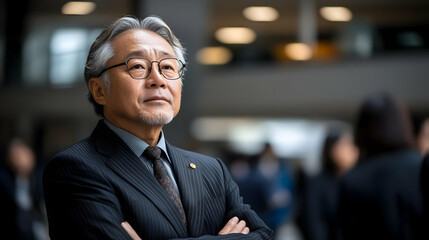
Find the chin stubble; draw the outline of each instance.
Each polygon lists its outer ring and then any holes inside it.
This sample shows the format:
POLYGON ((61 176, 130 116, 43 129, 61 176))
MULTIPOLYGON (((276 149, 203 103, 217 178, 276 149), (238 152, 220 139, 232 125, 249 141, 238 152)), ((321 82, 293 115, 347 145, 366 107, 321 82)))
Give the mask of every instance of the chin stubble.
POLYGON ((159 112, 161 113, 149 114, 140 114, 140 118, 143 124, 144 123, 145 125, 154 126, 161 126, 165 125, 169 123, 173 120, 174 116, 174 113, 159 112))

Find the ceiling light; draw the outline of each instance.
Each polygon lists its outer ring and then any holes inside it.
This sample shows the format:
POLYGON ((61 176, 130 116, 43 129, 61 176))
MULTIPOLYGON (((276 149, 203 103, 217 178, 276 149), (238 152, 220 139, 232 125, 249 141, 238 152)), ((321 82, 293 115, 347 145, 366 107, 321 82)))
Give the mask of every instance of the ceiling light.
POLYGON ((312 55, 313 55, 312 50, 308 45, 301 43, 289 43, 291 44, 287 44, 284 49, 286 54, 290 59, 298 61, 303 61, 311 59, 312 55))
POLYGON ((275 8, 262 6, 255 7, 254 5, 253 7, 248 7, 243 10, 243 14, 248 20, 255 21, 275 21, 278 17, 279 16, 278 12, 275 8))
POLYGON ((217 40, 223 43, 228 44, 248 44, 254 41, 256 37, 256 33, 252 30, 248 28, 240 27, 229 27, 225 28, 222 28, 216 31, 215 36, 217 40))
POLYGON ((96 4, 93 2, 82 2, 73 1, 65 3, 62 8, 62 13, 66 15, 85 15, 89 14, 95 10, 96 4))
POLYGON ((322 17, 329 21, 339 21, 343 22, 350 21, 352 18, 352 13, 348 8, 342 7, 323 7, 320 9, 320 13, 322 17))
POLYGON ((228 63, 232 58, 232 54, 230 50, 228 48, 222 47, 207 47, 198 51, 197 55, 197 59, 201 64, 210 65, 220 65, 228 63))

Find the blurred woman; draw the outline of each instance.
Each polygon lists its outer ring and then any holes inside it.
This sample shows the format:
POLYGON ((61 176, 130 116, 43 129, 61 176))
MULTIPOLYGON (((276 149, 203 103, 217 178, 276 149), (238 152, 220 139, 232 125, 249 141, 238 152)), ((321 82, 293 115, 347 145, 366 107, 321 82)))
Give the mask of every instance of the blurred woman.
POLYGON ((355 141, 360 151, 359 161, 355 168, 344 175, 340 184, 340 221, 344 239, 419 239, 421 235, 420 225, 421 219, 421 194, 419 190, 419 171, 421 163, 421 155, 413 147, 413 137, 410 117, 406 108, 389 95, 385 94, 372 95, 365 100, 360 110, 355 128, 355 141))
POLYGON ((339 177, 353 167, 357 159, 357 149, 354 144, 351 134, 343 127, 336 126, 329 129, 325 140, 322 155, 322 172, 309 180, 305 193, 303 210, 304 236, 309 240, 335 240, 340 239, 338 227, 338 223, 337 214, 339 177))

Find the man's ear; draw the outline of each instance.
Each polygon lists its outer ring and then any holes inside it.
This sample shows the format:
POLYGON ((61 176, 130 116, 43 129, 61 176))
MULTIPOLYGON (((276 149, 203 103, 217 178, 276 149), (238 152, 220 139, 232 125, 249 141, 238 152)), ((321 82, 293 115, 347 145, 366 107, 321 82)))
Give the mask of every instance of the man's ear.
POLYGON ((95 77, 88 80, 88 87, 91 93, 93 98, 97 103, 101 105, 105 105, 106 103, 106 93, 107 93, 105 85, 104 85, 99 77, 95 77))

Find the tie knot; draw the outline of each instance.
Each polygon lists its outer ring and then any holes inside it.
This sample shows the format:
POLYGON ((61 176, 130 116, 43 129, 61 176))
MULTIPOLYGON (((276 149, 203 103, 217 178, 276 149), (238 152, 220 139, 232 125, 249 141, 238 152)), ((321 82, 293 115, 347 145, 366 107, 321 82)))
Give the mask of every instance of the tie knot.
POLYGON ((161 153, 161 149, 159 147, 155 146, 148 146, 145 150, 143 154, 150 160, 154 161, 155 160, 160 159, 161 153))

